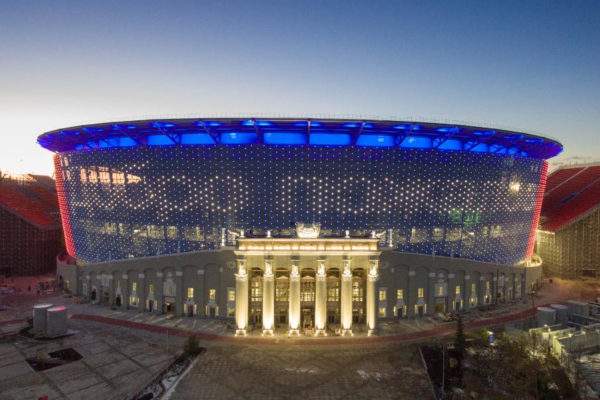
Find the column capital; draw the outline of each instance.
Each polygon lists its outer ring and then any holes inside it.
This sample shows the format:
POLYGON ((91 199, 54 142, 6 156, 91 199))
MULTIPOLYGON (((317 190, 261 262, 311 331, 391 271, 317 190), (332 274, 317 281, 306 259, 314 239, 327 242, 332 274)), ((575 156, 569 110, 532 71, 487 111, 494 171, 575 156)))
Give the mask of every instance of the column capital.
POLYGON ((236 281, 238 281, 243 282, 248 280, 248 275, 246 274, 236 274, 238 273, 234 274, 236 281))
POLYGON ((293 260, 292 267, 292 268, 290 272, 290 276, 289 276, 291 280, 298 280, 300 279, 300 275, 297 261, 296 260, 295 264, 293 260))
POLYGON ((266 281, 272 281, 274 280, 274 276, 272 273, 268 275, 266 274, 263 275, 263 280, 266 281))
POLYGON ((374 275, 370 273, 368 275, 368 279, 370 282, 374 282, 378 280, 379 279, 379 275, 378 274, 374 274, 374 275))

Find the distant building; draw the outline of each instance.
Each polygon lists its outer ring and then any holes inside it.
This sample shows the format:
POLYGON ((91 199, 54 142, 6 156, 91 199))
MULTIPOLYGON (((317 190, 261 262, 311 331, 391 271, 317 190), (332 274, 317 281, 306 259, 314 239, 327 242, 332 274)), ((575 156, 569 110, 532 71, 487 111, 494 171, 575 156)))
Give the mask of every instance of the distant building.
POLYGON ((546 186, 541 215, 541 224, 537 234, 537 253, 541 256, 545 273, 553 276, 570 277, 600 277, 600 164, 560 168, 549 175, 546 186))
POLYGON ((62 249, 62 233, 56 191, 53 185, 53 181, 50 177, 31 175, 10 176, 3 174, 0 183, 0 274, 9 275, 32 275, 52 271, 56 264, 56 256, 62 249))

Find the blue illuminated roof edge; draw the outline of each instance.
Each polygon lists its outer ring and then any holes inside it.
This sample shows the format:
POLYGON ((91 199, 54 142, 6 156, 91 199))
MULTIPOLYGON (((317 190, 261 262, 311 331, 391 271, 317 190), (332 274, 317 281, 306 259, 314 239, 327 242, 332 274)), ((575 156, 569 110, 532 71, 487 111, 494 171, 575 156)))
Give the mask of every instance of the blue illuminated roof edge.
MULTIPOLYGON (((151 142, 171 146, 241 145, 262 144, 273 146, 314 146, 311 135, 328 134, 315 142, 322 146, 345 147, 349 146, 381 148, 399 147, 409 150, 427 150, 473 152, 530 157, 540 159, 552 158, 562 152, 562 144, 554 139, 519 132, 475 126, 412 121, 330 119, 257 118, 190 118, 186 119, 120 121, 86 125, 59 129, 47 132, 39 136, 37 141, 42 147, 58 153, 71 151, 118 147, 153 146, 147 139, 152 135, 164 135, 165 140, 159 141, 154 138, 151 142), (274 142, 265 141, 264 133, 281 133, 274 142), (182 135, 196 134, 198 138, 197 144, 188 137, 182 145, 182 135), (290 140, 286 143, 285 134, 289 134, 290 140), (306 135, 306 140, 302 140, 302 135, 306 135), (453 146, 443 145, 447 142, 453 146)), ((276 136, 267 135, 270 139, 276 136)))

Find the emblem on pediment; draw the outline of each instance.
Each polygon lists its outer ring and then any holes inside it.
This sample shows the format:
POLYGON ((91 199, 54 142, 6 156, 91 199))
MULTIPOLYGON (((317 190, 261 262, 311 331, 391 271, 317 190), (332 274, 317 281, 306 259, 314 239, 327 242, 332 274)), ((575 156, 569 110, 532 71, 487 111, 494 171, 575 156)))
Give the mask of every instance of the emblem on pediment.
POLYGON ((320 233, 320 224, 312 223, 313 224, 308 224, 297 222, 296 225, 296 231, 298 238, 318 238, 320 233))

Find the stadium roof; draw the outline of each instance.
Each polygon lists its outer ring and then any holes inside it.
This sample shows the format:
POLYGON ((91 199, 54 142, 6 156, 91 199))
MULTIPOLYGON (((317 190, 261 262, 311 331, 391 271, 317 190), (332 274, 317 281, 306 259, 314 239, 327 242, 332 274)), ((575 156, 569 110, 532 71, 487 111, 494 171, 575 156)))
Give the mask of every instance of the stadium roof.
POLYGON ((570 225, 591 212, 600 205, 600 164, 559 168, 548 176, 541 214, 544 219, 539 229, 556 232, 570 225))
POLYGON ((409 150, 423 150, 456 151, 548 159, 562 152, 562 145, 555 140, 535 135, 504 130, 462 125, 408 121, 328 119, 249 118, 219 119, 191 118, 187 119, 124 121, 72 127, 47 132, 38 137, 38 143, 45 148, 55 152, 123 147, 148 146, 205 146, 218 145, 233 146, 259 144, 275 146, 317 146, 340 147, 350 146, 380 148, 398 147, 409 150))
POLYGON ((43 186, 35 185, 25 185, 6 183, 0 184, 0 207, 38 227, 48 229, 60 229, 60 222, 57 197, 55 192, 43 186))

